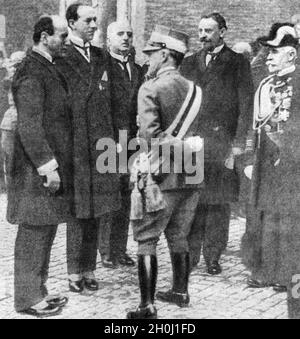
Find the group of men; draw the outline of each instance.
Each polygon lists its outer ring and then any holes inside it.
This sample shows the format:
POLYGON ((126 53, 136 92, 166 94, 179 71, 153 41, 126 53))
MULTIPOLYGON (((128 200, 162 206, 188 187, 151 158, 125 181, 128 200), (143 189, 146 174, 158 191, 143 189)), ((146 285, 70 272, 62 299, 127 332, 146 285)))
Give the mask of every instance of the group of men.
POLYGON ((7 218, 10 223, 19 225, 15 249, 15 307, 17 311, 41 317, 58 315, 69 300, 64 296, 48 296, 46 285, 51 250, 58 224, 67 223, 67 262, 70 292, 80 293, 84 290, 97 291, 99 287, 95 275, 98 247, 102 257, 103 266, 113 268, 119 265, 134 266, 134 262, 126 253, 129 222, 130 196, 128 174, 120 178, 117 173, 99 174, 96 164, 101 152, 96 149, 97 142, 106 137, 118 142, 119 129, 127 131, 129 137, 136 134, 136 109, 137 93, 142 81, 142 68, 135 63, 131 53, 133 37, 130 24, 120 22, 111 24, 108 30, 108 52, 90 45, 97 28, 95 10, 79 3, 69 6, 66 15, 67 21, 57 16, 43 16, 34 27, 34 45, 18 68, 13 81, 12 90, 18 117, 13 154, 7 175, 8 183, 8 209, 7 218))
POLYGON ((255 98, 250 63, 244 56, 233 52, 224 41, 227 28, 226 20, 218 13, 202 16, 199 26, 201 50, 194 55, 184 58, 188 50, 188 36, 184 33, 162 26, 156 27, 144 51, 150 60, 145 84, 142 68, 135 63, 132 43, 133 31, 127 23, 117 22, 108 27, 108 52, 90 45, 96 30, 96 17, 93 8, 75 3, 67 9, 67 22, 58 16, 42 17, 34 28, 34 46, 17 71, 12 88, 18 116, 14 153, 8 176, 8 221, 19 226, 15 250, 15 306, 17 311, 41 317, 58 315, 69 300, 63 296, 49 296, 46 287, 51 249, 59 223, 67 223, 67 256, 70 291, 80 293, 85 288, 94 292, 99 288, 95 275, 98 239, 103 264, 113 268, 117 262, 123 265, 135 265, 126 253, 130 210, 137 197, 141 197, 140 207, 144 210, 160 196, 160 204, 137 218, 132 218, 134 237, 138 244, 138 271, 141 301, 137 310, 128 313, 127 319, 156 319, 155 297, 158 268, 156 248, 160 236, 164 231, 170 251, 173 273, 173 287, 168 291, 158 291, 156 298, 186 308, 190 301, 188 289, 189 275, 199 262, 202 248, 208 274, 217 275, 221 273, 220 258, 227 245, 232 202, 238 201, 240 182, 237 161, 245 152, 247 137, 252 127, 254 105, 254 130, 256 131, 249 158, 253 160, 254 166, 248 166, 245 172, 253 182, 250 203, 245 248, 253 248, 252 259, 260 265, 264 255, 277 261, 289 290, 291 308, 296 312, 299 305, 292 296, 292 275, 298 272, 299 232, 297 221, 298 194, 297 161, 298 120, 294 113, 297 106, 297 82, 296 66, 298 40, 294 28, 287 24, 278 25, 262 43, 271 48, 267 64, 272 75, 263 81, 255 98), (158 178, 150 173, 145 182, 143 176, 136 185, 130 202, 129 175, 114 173, 101 174, 97 167, 97 160, 105 150, 98 150, 97 144, 100 139, 113 139, 117 145, 116 150, 120 157, 123 151, 119 138, 119 131, 127 131, 128 141, 137 135, 148 143, 155 138, 162 144, 170 142, 184 145, 183 149, 193 144, 192 152, 197 153, 204 138, 204 181, 186 184, 190 173, 172 171, 158 178), (273 245, 282 247, 282 252, 274 258, 274 252, 263 251, 264 229, 273 245))

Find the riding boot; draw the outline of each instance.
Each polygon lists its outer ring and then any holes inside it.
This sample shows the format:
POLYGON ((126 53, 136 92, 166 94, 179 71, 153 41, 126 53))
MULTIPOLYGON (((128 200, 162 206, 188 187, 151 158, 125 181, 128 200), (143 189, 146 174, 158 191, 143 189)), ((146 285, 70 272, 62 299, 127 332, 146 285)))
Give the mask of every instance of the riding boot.
POLYGON ((157 292, 157 299, 163 302, 173 303, 180 307, 186 307, 189 305, 190 299, 188 291, 188 285, 190 270, 190 258, 189 253, 185 252, 186 253, 171 253, 171 257, 173 272, 173 285, 172 289, 166 292, 157 292))
POLYGON ((157 261, 157 257, 152 255, 153 256, 144 256, 142 255, 138 257, 138 272, 140 289, 141 297, 141 301, 140 305, 137 310, 133 312, 129 312, 127 315, 127 319, 157 319, 157 311, 154 305, 155 293, 156 287, 158 266, 157 261))

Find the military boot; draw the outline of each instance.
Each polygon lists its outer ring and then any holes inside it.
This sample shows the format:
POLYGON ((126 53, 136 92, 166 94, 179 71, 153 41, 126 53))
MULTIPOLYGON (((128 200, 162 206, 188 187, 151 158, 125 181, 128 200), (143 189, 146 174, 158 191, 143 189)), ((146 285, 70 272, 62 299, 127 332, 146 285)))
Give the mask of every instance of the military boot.
POLYGON ((166 292, 157 292, 157 299, 163 302, 171 303, 175 304, 181 308, 188 307, 190 299, 188 292, 188 283, 190 271, 190 257, 188 253, 171 253, 172 266, 173 270, 173 288, 166 292))
POLYGON ((156 287, 158 266, 156 256, 138 256, 138 271, 140 288, 141 298, 141 303, 137 310, 133 312, 129 312, 127 315, 127 319, 157 319, 157 311, 154 305, 155 291, 156 287))

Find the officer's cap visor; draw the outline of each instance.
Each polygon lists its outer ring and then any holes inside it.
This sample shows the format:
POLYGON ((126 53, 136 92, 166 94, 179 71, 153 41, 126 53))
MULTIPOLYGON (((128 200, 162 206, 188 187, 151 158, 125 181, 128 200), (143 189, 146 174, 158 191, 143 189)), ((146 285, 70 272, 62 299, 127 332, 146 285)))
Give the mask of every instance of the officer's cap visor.
POLYGON ((162 49, 166 48, 166 44, 161 42, 157 42, 149 41, 146 46, 143 50, 143 53, 150 53, 156 51, 158 51, 162 49))

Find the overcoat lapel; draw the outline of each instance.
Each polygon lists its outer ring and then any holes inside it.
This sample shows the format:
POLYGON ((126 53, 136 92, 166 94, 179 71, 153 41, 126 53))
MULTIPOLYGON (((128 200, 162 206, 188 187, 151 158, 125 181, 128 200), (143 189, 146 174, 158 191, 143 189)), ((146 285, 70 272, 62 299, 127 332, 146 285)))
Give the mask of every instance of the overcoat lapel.
POLYGON ((135 90, 138 84, 139 80, 139 74, 137 69, 132 61, 130 61, 131 75, 132 75, 131 84, 132 91, 136 91, 135 90))
POLYGON ((108 61, 102 56, 98 54, 91 48, 91 77, 88 95, 88 99, 92 95, 95 90, 100 90, 98 89, 105 90, 109 86, 109 82, 108 61))
POLYGON ((52 63, 48 61, 48 60, 37 53, 33 51, 32 50, 31 57, 46 67, 51 74, 55 79, 60 80, 57 73, 56 72, 52 63))
POLYGON ((206 70, 207 66, 206 65, 206 55, 205 51, 200 51, 197 58, 198 62, 198 68, 201 74, 204 74, 206 70))
POLYGON ((117 76, 118 85, 124 88, 124 89, 127 93, 129 87, 131 87, 134 79, 134 73, 133 75, 134 70, 134 66, 133 63, 130 62, 131 74, 132 78, 131 81, 125 78, 124 71, 123 72, 117 60, 112 57, 110 57, 111 63, 111 67, 114 69, 120 70, 118 72, 114 72, 114 77, 116 78, 117 76), (119 82, 118 80, 119 78, 119 82))
POLYGON ((84 81, 88 84, 90 83, 89 78, 88 76, 87 78, 87 74, 90 74, 91 70, 90 64, 80 53, 72 44, 68 49, 67 55, 65 59, 66 61, 77 75, 84 81))
POLYGON ((31 55, 31 57, 40 63, 45 66, 52 76, 55 79, 59 81, 65 90, 68 95, 69 93, 69 88, 66 79, 63 74, 60 73, 56 67, 45 58, 39 55, 38 53, 32 52, 31 55))

